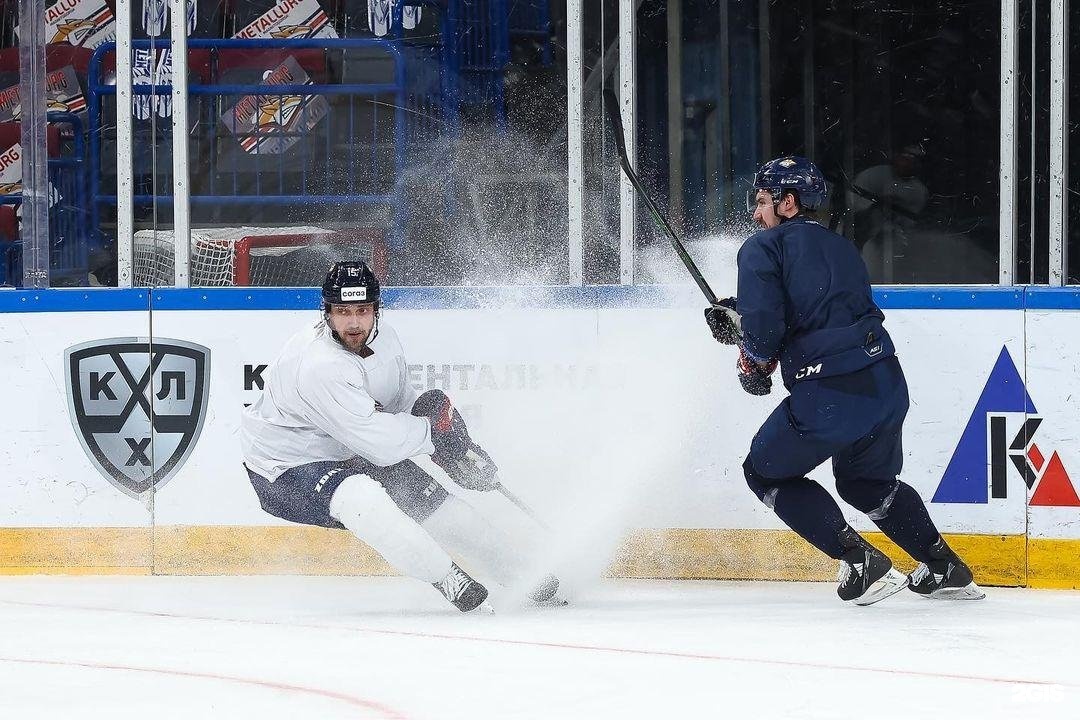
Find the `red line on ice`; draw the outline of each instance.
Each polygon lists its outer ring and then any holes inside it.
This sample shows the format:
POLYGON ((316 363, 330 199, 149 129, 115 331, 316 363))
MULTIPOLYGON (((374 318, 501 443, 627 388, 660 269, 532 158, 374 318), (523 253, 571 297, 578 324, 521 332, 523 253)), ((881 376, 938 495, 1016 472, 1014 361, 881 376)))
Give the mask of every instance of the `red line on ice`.
POLYGON ((0 656, 0 662, 23 664, 136 672, 238 683, 275 690, 294 692, 331 699, 378 713, 377 717, 393 720, 407 720, 404 715, 380 703, 333 691, 262 680, 199 672, 111 664, 7 657, 0 656))
POLYGON ((239 624, 353 632, 425 639, 443 639, 529 647, 578 650, 609 653, 791 667, 811 669, 862 672, 934 679, 946 679, 1031 686, 1050 686, 1076 688, 1080 686, 1070 682, 930 672, 924 671, 775 659, 704 654, 670 651, 523 640, 368 628, 343 625, 325 625, 306 623, 295 623, 209 616, 186 615, 173 613, 115 608, 26 602, 22 601, 0 600, 4 604, 44 608, 91 611, 185 620, 196 620, 239 624))

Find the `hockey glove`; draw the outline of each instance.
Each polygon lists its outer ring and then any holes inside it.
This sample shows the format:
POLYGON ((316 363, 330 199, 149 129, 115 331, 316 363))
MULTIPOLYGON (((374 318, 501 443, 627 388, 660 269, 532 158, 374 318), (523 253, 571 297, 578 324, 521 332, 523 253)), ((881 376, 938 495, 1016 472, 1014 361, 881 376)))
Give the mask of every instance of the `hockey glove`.
POLYGON ((737 363, 737 368, 740 382, 744 391, 752 395, 761 396, 767 395, 771 392, 772 386, 771 374, 776 370, 777 360, 772 360, 764 364, 759 363, 747 355, 745 350, 741 349, 737 363))
POLYGON ((433 461, 442 468, 455 483, 465 488, 484 492, 494 490, 498 483, 498 468, 488 454, 470 438, 464 420, 452 405, 447 395, 439 390, 431 390, 419 396, 412 409, 412 415, 427 418, 431 424, 431 436, 435 451, 431 456, 433 461))
POLYGON ((741 319, 736 310, 736 298, 725 298, 718 301, 716 305, 711 306, 704 311, 706 321, 715 340, 725 345, 736 345, 741 339, 741 319))

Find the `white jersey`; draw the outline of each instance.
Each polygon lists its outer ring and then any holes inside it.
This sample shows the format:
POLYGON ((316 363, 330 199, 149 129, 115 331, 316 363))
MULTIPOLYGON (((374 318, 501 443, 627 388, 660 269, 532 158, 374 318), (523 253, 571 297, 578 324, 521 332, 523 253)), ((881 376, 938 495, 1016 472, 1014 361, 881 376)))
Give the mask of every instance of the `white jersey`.
POLYGON ((369 347, 374 353, 364 359, 334 340, 328 327, 322 321, 312 328, 304 329, 289 340, 267 374, 261 398, 243 411, 240 430, 242 455, 248 468, 272 481, 287 469, 313 462, 348 459, 359 456, 378 466, 389 466, 418 455, 434 453, 428 420, 408 413, 417 395, 408 382, 403 350, 395 330, 380 322, 378 335, 369 347))

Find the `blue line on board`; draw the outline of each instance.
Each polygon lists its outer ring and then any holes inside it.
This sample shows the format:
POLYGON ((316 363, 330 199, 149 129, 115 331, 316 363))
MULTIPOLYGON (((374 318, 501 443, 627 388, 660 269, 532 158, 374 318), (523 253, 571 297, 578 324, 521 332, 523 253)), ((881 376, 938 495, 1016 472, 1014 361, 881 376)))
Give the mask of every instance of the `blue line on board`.
MULTIPOLYGON (((207 310, 313 310, 321 304, 317 288, 165 288, 149 289, 81 288, 36 290, 0 289, 0 312, 71 312, 146 311, 149 305, 160 311, 207 310)), ((703 308, 705 303, 693 286, 610 286, 572 287, 387 287, 382 294, 385 307, 395 309, 564 309, 631 308, 703 308)), ((1051 309, 1080 310, 1080 288, 1012 287, 959 287, 883 286, 874 288, 875 299, 884 310, 919 309, 990 310, 1051 309)))

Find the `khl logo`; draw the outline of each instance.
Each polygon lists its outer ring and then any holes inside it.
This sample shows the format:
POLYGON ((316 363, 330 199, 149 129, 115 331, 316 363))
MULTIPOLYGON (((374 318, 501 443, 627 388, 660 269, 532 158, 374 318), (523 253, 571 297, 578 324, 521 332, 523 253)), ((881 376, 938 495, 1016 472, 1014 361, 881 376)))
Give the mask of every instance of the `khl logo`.
POLYGON ((932 500, 936 503, 987 503, 992 499, 1006 499, 1010 464, 1017 471, 1031 493, 1029 506, 1080 507, 1080 499, 1057 452, 1052 451, 1048 460, 1033 438, 1042 421, 1007 349, 1003 347, 932 500))
POLYGON ((68 348, 65 354, 65 370, 71 420, 86 453, 105 478, 124 493, 137 498, 154 488, 159 488, 179 470, 189 455, 201 431, 207 408, 210 350, 200 345, 173 339, 113 338, 79 344, 68 348))

